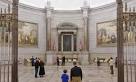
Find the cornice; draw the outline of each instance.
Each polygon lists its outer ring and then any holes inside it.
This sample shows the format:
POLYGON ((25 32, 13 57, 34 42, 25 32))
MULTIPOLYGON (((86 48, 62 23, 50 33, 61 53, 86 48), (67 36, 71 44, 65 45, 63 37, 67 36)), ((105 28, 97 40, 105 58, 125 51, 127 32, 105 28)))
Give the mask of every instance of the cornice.
POLYGON ((123 2, 129 2, 134 1, 136 0, 123 0, 123 2))
MULTIPOLYGON (((88 8, 91 12, 94 12, 106 9, 110 9, 111 8, 116 7, 116 2, 112 2, 112 3, 100 6, 99 7, 91 8, 90 9, 88 8)), ((28 5, 21 3, 20 2, 19 7, 22 8, 32 10, 40 11, 46 13, 47 8, 39 8, 28 5)), ((62 13, 63 14, 67 13, 65 14, 77 14, 82 12, 80 8, 79 10, 53 10, 54 15, 55 13, 57 14, 61 13, 60 14, 62 13)))
MULTIPOLYGON (((40 8, 28 5, 27 4, 19 3, 19 8, 21 8, 29 10, 37 11, 44 12, 46 10, 44 8, 40 8)), ((7 4, 12 4, 10 1, 6 0, 0 0, 2 2, 6 5, 7 4)))
POLYGON ((0 0, 1 1, 4 3, 12 4, 11 3, 11 2, 7 0, 0 0))
POLYGON ((19 8, 21 8, 31 10, 36 11, 45 12, 45 9, 44 8, 40 8, 28 5, 21 3, 19 4, 19 8))
POLYGON ((54 10, 54 13, 60 14, 58 13, 62 14, 60 13, 64 14, 66 13, 67 14, 76 14, 81 13, 81 10, 54 10))
MULTIPOLYGON (((96 12, 102 10, 113 8, 116 8, 116 2, 114 2, 100 6, 88 9, 92 12, 96 12)), ((46 8, 40 8, 28 5, 21 3, 19 3, 19 8, 27 9, 28 10, 39 11, 45 13, 46 13, 46 8)), ((72 13, 70 14, 76 13, 74 14, 79 13, 81 13, 82 12, 80 8, 79 10, 55 10, 52 12, 57 13, 70 13, 68 14, 72 13)), ((1 1, 5 3, 12 4, 7 0, 0 0, 1 1)), ((129 2, 134 1, 136 0, 123 0, 123 2, 129 2)))
POLYGON ((111 2, 113 3, 106 4, 98 7, 92 8, 89 10, 92 12, 96 12, 97 11, 109 9, 117 7, 116 6, 116 2, 111 2))

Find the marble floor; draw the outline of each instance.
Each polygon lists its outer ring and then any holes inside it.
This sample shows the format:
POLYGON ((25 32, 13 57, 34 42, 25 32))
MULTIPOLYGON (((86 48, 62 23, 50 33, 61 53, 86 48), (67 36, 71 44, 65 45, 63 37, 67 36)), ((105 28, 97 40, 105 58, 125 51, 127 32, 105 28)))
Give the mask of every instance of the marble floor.
MULTIPOLYGON (((59 66, 61 67, 53 66, 45 66, 45 71, 46 73, 44 77, 40 78, 41 77, 35 78, 34 75, 34 67, 28 66, 19 65, 19 82, 61 82, 61 79, 60 79, 63 69, 67 69, 68 71, 68 75, 70 71, 70 68, 73 66, 59 66)), ((98 68, 95 64, 93 65, 83 66, 79 66, 82 68, 83 72, 83 81, 81 82, 117 82, 117 70, 118 69, 114 68, 114 75, 111 75, 110 73, 109 66, 107 65, 103 65, 99 67, 98 68)))

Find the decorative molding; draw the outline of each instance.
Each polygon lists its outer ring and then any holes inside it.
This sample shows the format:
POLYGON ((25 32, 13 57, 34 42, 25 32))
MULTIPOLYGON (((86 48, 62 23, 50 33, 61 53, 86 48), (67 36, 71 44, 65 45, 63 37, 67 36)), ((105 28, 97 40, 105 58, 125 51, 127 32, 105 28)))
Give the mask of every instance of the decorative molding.
POLYGON ((44 8, 40 8, 32 6, 26 4, 20 3, 19 5, 19 9, 20 8, 31 10, 43 12, 45 12, 45 9, 44 8))
POLYGON ((59 28, 63 28, 65 26, 70 26, 74 28, 78 28, 78 26, 70 22, 64 22, 57 25, 58 30, 59 28))
POLYGON ((77 14, 81 13, 81 10, 54 10, 54 14, 60 13, 69 14, 77 14))
POLYGON ((107 9, 110 9, 115 7, 116 9, 116 2, 112 2, 112 3, 107 4, 93 8, 90 8, 91 12, 95 12, 107 9))
POLYGON ((60 34, 62 32, 73 32, 75 35, 77 33, 78 27, 78 26, 72 23, 66 22, 62 23, 60 23, 57 27, 58 33, 60 34))
POLYGON ((73 32, 75 35, 77 32, 77 30, 58 30, 58 33, 61 34, 63 32, 73 32))
MULTIPOLYGON (((116 2, 111 2, 111 3, 100 6, 92 8, 89 9, 93 12, 105 9, 107 9, 111 8, 116 7, 116 2)), ((44 8, 40 8, 28 5, 27 4, 19 3, 19 7, 22 8, 27 9, 34 10, 46 13, 45 10, 46 12, 46 7, 44 8)), ((54 13, 81 13, 81 12, 80 8, 79 10, 54 10, 54 13)), ((5 3, 11 3, 9 1, 5 0, 0 0, 1 1, 5 3)), ((136 0, 125 0, 123 1, 128 2, 134 1, 136 0)))

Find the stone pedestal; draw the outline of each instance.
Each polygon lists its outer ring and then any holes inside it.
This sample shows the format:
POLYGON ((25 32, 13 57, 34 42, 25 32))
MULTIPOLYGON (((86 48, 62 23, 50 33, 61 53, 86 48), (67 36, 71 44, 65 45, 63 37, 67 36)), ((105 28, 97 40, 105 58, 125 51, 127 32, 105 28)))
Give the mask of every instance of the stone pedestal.
POLYGON ((87 52, 81 52, 79 55, 79 60, 82 66, 83 65, 88 65, 89 63, 89 53, 87 52))
POLYGON ((56 56, 54 52, 47 52, 46 55, 46 65, 54 65, 56 62, 56 56))
MULTIPOLYGON (((64 55, 66 59, 69 58, 77 58, 77 59, 79 63, 79 64, 84 65, 88 65, 89 63, 89 53, 86 51, 81 51, 83 52, 74 53, 79 55, 74 55, 72 52, 66 53, 67 52, 63 53, 63 57, 64 55)), ((62 54, 61 52, 60 55, 56 55, 55 53, 50 51, 51 52, 47 52, 46 55, 46 65, 56 65, 56 60, 57 62, 56 58, 57 60, 57 56, 61 58, 62 57, 61 53, 62 54)), ((73 62, 72 60, 71 64, 73 62)), ((66 63, 67 63, 67 62, 66 61, 66 63)))

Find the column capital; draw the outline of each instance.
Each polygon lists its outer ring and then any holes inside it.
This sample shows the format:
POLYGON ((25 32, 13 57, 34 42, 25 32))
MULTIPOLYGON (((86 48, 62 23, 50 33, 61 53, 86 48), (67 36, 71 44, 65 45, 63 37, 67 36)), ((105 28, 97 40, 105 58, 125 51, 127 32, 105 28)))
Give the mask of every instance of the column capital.
POLYGON ((89 13, 89 9, 91 8, 87 7, 81 7, 82 13, 84 18, 88 17, 89 13))

